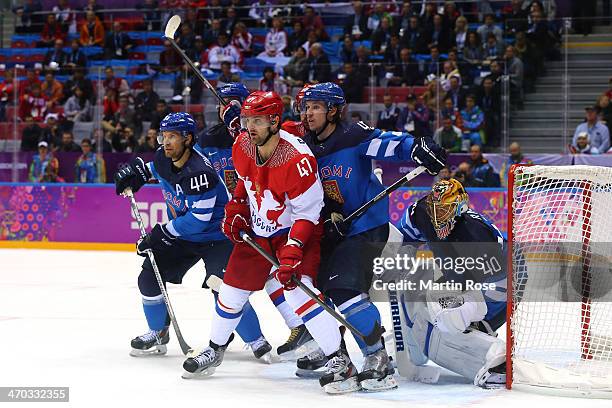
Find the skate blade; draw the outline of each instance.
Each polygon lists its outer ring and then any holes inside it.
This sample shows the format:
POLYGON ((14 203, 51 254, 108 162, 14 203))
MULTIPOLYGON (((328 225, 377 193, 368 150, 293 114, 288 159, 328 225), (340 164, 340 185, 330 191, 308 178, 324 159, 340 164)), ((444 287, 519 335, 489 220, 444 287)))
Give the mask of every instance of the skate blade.
POLYGON ((358 391, 361 389, 360 383, 358 381, 356 376, 355 376, 343 381, 334 382, 327 384, 323 387, 324 391, 329 394, 341 394, 358 391))
POLYGON ((396 379, 391 375, 389 375, 382 379, 370 379, 362 380, 361 383, 362 390, 366 392, 377 392, 389 390, 393 389, 398 388, 398 383, 396 379))
POLYGON ((295 349, 295 352, 296 360, 300 358, 304 357, 318 349, 319 347, 314 338, 295 349))
POLYGON ((281 357, 271 351, 261 356, 258 360, 261 362, 265 364, 274 364, 282 362, 281 361, 281 357))
POLYGON ((205 378, 210 376, 213 375, 216 370, 216 367, 211 367, 199 372, 193 373, 186 371, 185 370, 181 376, 184 379, 194 379, 205 378))
POLYGON ((278 355, 282 361, 286 362, 287 361, 295 361, 300 358, 304 357, 316 350, 319 347, 315 340, 311 340, 294 349, 288 351, 284 353, 278 355))
POLYGON ((294 350, 290 350, 290 351, 281 354, 277 354, 280 360, 280 361, 284 362, 291 361, 296 361, 297 359, 296 354, 294 350))
POLYGON ((157 356, 165 355, 167 352, 167 346, 165 345, 157 345, 151 348, 152 349, 144 350, 136 349, 132 348, 129 354, 134 357, 138 357, 157 356))
POLYGON ((298 368, 295 373, 296 376, 301 378, 316 379, 317 379, 323 376, 324 372, 325 371, 318 371, 302 369, 298 368))
POLYGON ((504 388, 506 385, 506 374, 495 373, 491 373, 491 375, 489 376, 484 384, 480 385, 481 388, 486 389, 497 389, 504 388))

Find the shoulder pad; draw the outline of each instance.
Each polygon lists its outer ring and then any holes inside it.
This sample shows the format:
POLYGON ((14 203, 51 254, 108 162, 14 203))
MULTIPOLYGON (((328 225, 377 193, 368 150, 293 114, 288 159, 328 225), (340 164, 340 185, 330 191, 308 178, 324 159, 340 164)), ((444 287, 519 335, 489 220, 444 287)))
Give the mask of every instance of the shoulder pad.
POLYGON ((210 147, 225 148, 231 148, 233 141, 226 127, 223 123, 217 123, 205 132, 199 136, 198 144, 202 149, 210 147))
POLYGON ((351 124, 347 126, 339 125, 339 134, 335 136, 339 139, 335 142, 338 149, 356 146, 370 138, 374 133, 375 129, 371 127, 362 121, 351 124))
POLYGON ((180 184, 183 191, 186 195, 198 195, 215 188, 219 181, 218 176, 209 160, 205 157, 197 152, 194 152, 194 154, 184 167, 181 172, 180 184))

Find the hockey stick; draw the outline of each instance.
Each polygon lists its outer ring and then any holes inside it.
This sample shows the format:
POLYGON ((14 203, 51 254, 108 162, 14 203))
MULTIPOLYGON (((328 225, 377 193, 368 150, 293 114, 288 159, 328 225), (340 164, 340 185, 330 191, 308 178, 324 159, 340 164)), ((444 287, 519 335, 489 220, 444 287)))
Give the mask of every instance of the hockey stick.
POLYGON ((349 217, 344 218, 343 223, 349 223, 353 221, 361 216, 371 207, 386 197, 394 191, 398 189, 408 182, 415 178, 427 169, 423 166, 419 166, 404 176, 382 191, 377 195, 369 201, 364 204, 348 216, 349 217))
POLYGON ((168 21, 164 33, 164 37, 168 40, 175 50, 187 64, 191 69, 198 79, 200 79, 207 89, 209 89, 218 100, 222 106, 226 106, 227 104, 208 80, 204 76, 189 57, 185 53, 179 46, 174 39, 175 34, 181 23, 181 18, 177 15, 173 15, 168 21))
MULTIPOLYGON (((187 344, 182 335, 172 307, 171 303, 152 251, 150 249, 146 251, 152 266, 155 276, 165 302, 168 314, 174 329, 181 349, 184 355, 190 355, 194 350, 187 344)), ((130 199, 131 208, 140 230, 141 238, 143 238, 147 235, 146 230, 136 203, 134 195, 131 188, 125 188, 123 195, 130 199)))
MULTIPOLYGON (((293 275, 292 281, 313 300, 318 304, 334 318, 348 329, 354 334, 362 339, 369 347, 381 341, 380 340, 385 330, 377 321, 373 330, 369 335, 365 335, 362 333, 339 314, 331 307, 322 300, 307 286, 294 276, 293 275)), ((263 248, 249 235, 243 231, 240 234, 242 239, 246 242, 273 265, 277 268, 280 266, 278 260, 274 256, 270 254, 263 248)))

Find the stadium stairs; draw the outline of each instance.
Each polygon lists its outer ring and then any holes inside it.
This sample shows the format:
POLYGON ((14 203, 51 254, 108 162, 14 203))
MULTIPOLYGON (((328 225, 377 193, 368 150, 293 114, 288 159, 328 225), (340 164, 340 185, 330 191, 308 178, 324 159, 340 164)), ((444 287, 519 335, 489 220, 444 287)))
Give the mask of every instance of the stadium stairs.
MULTIPOLYGON (((563 139, 564 117, 564 54, 561 61, 552 61, 546 63, 546 74, 536 81, 536 92, 526 95, 523 110, 510 112, 510 139, 520 143, 524 152, 537 153, 556 153, 567 152, 563 139)), ((584 120, 586 106, 595 104, 598 98, 607 88, 609 79, 611 75, 610 66, 612 66, 612 26, 595 26, 592 34, 587 36, 575 34, 569 34, 567 48, 569 91, 567 133, 569 143, 577 125, 584 120)))

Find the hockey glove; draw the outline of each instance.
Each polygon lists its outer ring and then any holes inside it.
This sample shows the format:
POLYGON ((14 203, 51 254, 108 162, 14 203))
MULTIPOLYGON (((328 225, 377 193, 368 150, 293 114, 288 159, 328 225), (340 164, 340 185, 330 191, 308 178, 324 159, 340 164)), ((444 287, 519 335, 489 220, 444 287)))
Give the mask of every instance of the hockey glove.
POLYGON ((141 256, 146 257, 147 255, 146 250, 152 250, 155 252, 165 252, 172 248, 176 242, 176 237, 171 234, 163 224, 156 224, 154 228, 144 237, 140 238, 137 244, 137 253, 141 256))
POLYGON ((241 130, 240 117, 241 112, 241 108, 239 102, 234 100, 232 101, 222 109, 221 118, 228 129, 229 133, 233 138, 237 137, 241 130))
POLYGON ((303 248, 297 243, 292 243, 290 239, 286 245, 279 249, 277 254, 279 261, 279 267, 276 274, 276 277, 285 290, 294 290, 297 286, 292 278, 295 277, 295 279, 300 280, 301 278, 300 270, 303 257, 303 248))
POLYGON ((446 151, 433 141, 433 139, 429 137, 421 137, 415 138, 410 156, 413 161, 425 167, 430 175, 436 175, 441 169, 445 167, 447 158, 446 151))
POLYGON ((249 220, 250 220, 250 210, 247 201, 243 199, 234 198, 227 203, 225 207, 225 216, 222 223, 222 231, 232 242, 237 243, 244 242, 239 234, 243 231, 247 233, 251 231, 249 220))
POLYGON ((152 175, 144 162, 141 158, 137 157, 128 164, 119 169, 117 173, 115 173, 114 178, 116 189, 116 194, 121 195, 127 187, 131 188, 133 192, 137 192, 142 186, 148 182, 152 175))
POLYGON ((344 220, 344 216, 340 213, 336 212, 332 212, 329 219, 324 222, 324 230, 325 238, 327 242, 338 242, 347 235, 351 227, 351 223, 344 220))

